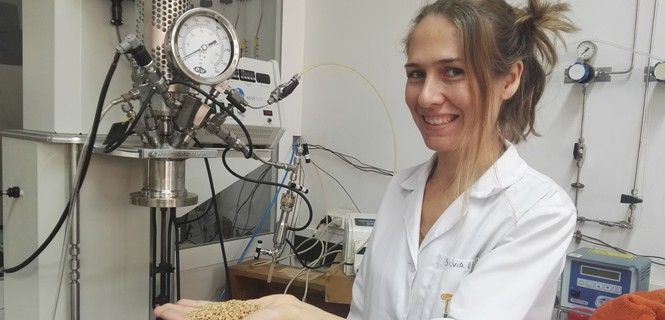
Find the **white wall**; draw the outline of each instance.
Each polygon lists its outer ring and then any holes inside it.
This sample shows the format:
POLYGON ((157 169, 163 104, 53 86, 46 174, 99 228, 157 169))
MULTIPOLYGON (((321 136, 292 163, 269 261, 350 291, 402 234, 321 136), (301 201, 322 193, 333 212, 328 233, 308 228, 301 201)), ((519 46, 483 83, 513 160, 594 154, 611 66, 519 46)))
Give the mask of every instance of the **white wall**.
MULTIPOLYGON (((404 76, 402 67, 405 60, 400 42, 407 30, 409 21, 423 1, 383 0, 350 1, 309 0, 304 15, 285 13, 284 21, 295 19, 304 20, 304 66, 333 62, 355 68, 366 76, 385 98, 397 131, 397 168, 402 169, 425 160, 430 153, 424 146, 403 101, 404 76)), ((643 92, 643 68, 648 64, 644 54, 638 54, 632 74, 615 76, 612 82, 591 84, 587 105, 585 135, 588 152, 581 180, 586 186, 579 199, 580 213, 590 218, 613 220, 624 220, 627 214, 627 206, 619 203, 620 193, 630 193, 633 184, 643 92)), ((563 83, 563 69, 575 61, 575 47, 580 40, 595 39, 630 48, 632 37, 634 2, 622 0, 569 0, 573 10, 571 19, 581 28, 580 32, 567 36, 568 49, 561 46, 561 62, 554 71, 540 105, 536 126, 542 137, 533 137, 518 147, 522 155, 534 168, 550 176, 573 196, 571 185, 576 173, 571 150, 578 137, 581 115, 581 87, 563 83)), ((391 133, 379 100, 359 77, 341 68, 326 67, 313 70, 302 77, 302 133, 306 142, 323 144, 341 152, 357 155, 360 159, 388 169, 393 167, 393 151, 391 133)), ((661 147, 665 141, 665 130, 663 126, 665 85, 651 85, 647 109, 646 143, 643 149, 643 163, 638 181, 639 194, 646 201, 637 209, 634 230, 619 230, 587 224, 577 226, 585 233, 639 253, 665 256, 665 249, 660 234, 665 224, 660 208, 665 207, 664 186, 665 171, 661 165, 665 159, 665 153, 661 147)), ((376 210, 387 179, 359 172, 315 150, 312 157, 345 184, 362 211, 372 212, 376 210)), ((307 185, 312 189, 311 198, 317 209, 317 219, 322 218, 322 211, 336 207, 353 208, 344 193, 328 178, 310 169, 306 171, 307 185)), ((594 65, 626 69, 630 58, 629 52, 599 42, 599 54, 594 65)), ((653 1, 641 1, 638 27, 637 50, 643 53, 648 50, 653 1)), ((658 30, 653 55, 665 57, 665 33, 658 30)), ((653 266, 651 280, 653 284, 665 285, 665 268, 653 266)), ((665 25, 665 4, 660 4, 657 30, 665 25)))

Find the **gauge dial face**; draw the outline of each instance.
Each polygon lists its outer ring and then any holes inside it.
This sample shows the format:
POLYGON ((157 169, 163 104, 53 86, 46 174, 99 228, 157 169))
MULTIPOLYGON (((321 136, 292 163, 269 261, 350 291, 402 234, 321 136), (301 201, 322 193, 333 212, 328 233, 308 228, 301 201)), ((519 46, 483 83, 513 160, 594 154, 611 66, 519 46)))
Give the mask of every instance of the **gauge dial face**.
POLYGON ((209 9, 199 8, 188 11, 182 15, 174 25, 171 37, 171 56, 176 70, 198 83, 212 85, 219 83, 231 77, 238 63, 239 54, 237 37, 230 24, 224 17, 209 9))
POLYGON ((597 47, 596 44, 590 41, 583 41, 578 45, 577 50, 577 54, 578 58, 585 60, 589 60, 596 56, 597 51, 597 47))
POLYGON ((661 61, 656 64, 653 69, 653 75, 657 81, 661 82, 665 82, 665 62, 663 62, 661 61))
POLYGON ((582 63, 576 63, 569 67, 568 71, 568 76, 573 80, 577 82, 583 83, 587 81, 589 79, 591 71, 589 67, 582 63))

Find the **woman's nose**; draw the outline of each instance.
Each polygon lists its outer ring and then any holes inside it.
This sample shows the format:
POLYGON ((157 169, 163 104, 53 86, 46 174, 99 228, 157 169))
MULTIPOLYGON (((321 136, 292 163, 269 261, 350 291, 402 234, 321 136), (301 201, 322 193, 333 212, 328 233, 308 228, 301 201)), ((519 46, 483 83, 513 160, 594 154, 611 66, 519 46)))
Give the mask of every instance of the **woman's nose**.
POLYGON ((445 101, 444 86, 442 82, 431 78, 425 80, 418 98, 418 102, 421 107, 429 108, 430 107, 442 105, 445 101))

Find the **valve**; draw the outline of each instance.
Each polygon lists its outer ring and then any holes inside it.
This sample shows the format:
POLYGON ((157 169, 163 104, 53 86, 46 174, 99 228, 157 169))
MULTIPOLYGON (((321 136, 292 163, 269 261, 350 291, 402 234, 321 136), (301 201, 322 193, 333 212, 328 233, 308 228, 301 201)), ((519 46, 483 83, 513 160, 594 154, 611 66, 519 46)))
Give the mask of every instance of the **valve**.
POLYGON ((6 195, 10 198, 18 198, 24 195, 24 191, 19 188, 21 187, 16 186, 12 186, 14 187, 11 187, 6 190, 2 190, 1 193, 3 196, 6 195))

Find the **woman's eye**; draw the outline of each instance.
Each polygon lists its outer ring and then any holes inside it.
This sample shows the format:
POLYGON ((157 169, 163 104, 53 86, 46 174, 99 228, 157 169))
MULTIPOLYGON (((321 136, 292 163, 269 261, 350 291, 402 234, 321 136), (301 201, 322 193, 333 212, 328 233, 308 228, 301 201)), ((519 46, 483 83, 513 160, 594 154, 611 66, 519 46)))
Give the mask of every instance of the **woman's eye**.
POLYGON ((453 67, 449 67, 444 69, 444 73, 446 77, 451 78, 456 78, 461 76, 464 75, 464 70, 460 68, 453 67))
POLYGON ((407 71, 407 78, 410 79, 423 79, 425 76, 424 72, 417 70, 413 70, 411 71, 407 71))

